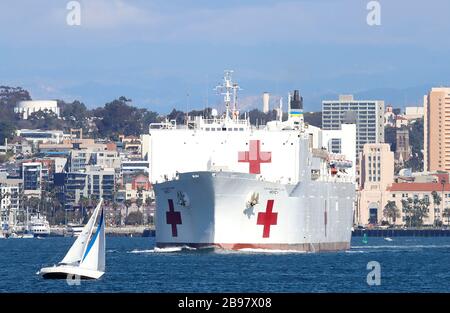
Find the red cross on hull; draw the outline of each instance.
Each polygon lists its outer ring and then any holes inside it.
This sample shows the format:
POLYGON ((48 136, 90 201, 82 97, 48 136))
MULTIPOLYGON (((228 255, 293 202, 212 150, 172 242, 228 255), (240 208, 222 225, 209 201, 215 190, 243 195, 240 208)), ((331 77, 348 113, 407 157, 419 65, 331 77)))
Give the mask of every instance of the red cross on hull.
POLYGON ((277 225, 277 217, 278 213, 274 213, 272 212, 274 203, 274 200, 268 200, 267 203, 266 210, 267 211, 258 213, 257 224, 258 225, 263 225, 263 238, 269 238, 270 236, 270 229, 271 225, 277 225))
POLYGON ((244 151, 238 152, 238 162, 249 162, 249 173, 254 174, 261 174, 261 163, 271 163, 271 152, 262 152, 260 145, 260 140, 250 140, 249 146, 249 151, 244 151))
POLYGON ((181 225, 182 224, 181 213, 177 211, 174 210, 174 206, 173 201, 172 199, 168 199, 169 209, 170 210, 166 212, 166 221, 168 225, 171 225, 172 235, 172 237, 176 237, 178 236, 177 229, 177 225, 181 225))

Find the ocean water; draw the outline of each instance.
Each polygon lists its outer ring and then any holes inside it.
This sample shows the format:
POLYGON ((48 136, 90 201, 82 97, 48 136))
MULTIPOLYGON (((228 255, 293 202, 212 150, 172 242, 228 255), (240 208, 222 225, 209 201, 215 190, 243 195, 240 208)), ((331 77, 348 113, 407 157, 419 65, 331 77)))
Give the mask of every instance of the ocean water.
POLYGON ((61 260, 74 239, 60 237, 40 239, 0 239, 0 292, 244 292, 450 292, 450 238, 399 237, 389 241, 382 238, 368 238, 367 244, 363 243, 361 237, 353 237, 351 249, 344 252, 322 253, 288 253, 281 251, 274 253, 251 250, 236 252, 225 251, 173 249, 159 250, 154 248, 154 238, 140 238, 107 237, 106 262, 107 269, 105 274, 99 281, 81 281, 80 285, 69 284, 64 280, 43 280, 36 273, 42 266, 49 266, 61 260), (367 264, 372 261, 380 263, 380 285, 368 286, 367 279, 369 272, 367 264))

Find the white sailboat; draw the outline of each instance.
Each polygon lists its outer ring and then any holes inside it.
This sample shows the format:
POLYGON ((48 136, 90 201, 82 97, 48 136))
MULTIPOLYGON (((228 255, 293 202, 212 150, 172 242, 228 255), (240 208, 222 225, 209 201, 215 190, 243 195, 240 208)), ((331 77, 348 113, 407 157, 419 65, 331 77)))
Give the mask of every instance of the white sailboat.
POLYGON ((84 227, 81 233, 78 237, 61 262, 51 267, 42 268, 38 273, 44 278, 49 279, 65 279, 74 275, 82 279, 98 279, 105 273, 105 225, 102 204, 103 200, 100 201, 88 222, 84 227), (95 227, 95 223, 97 219, 100 209, 101 213, 96 233, 92 234, 95 227))

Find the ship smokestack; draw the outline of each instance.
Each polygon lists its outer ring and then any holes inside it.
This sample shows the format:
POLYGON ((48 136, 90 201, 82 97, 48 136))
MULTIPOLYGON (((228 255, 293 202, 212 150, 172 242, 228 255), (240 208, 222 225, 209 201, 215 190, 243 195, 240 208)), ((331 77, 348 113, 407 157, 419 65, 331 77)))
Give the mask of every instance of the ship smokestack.
POLYGON ((302 117, 303 113, 303 99, 300 95, 298 90, 294 90, 294 95, 289 97, 289 117, 302 117))
POLYGON ((291 110, 303 110, 303 99, 304 98, 300 97, 299 90, 294 90, 294 94, 291 100, 291 104, 290 106, 291 110))

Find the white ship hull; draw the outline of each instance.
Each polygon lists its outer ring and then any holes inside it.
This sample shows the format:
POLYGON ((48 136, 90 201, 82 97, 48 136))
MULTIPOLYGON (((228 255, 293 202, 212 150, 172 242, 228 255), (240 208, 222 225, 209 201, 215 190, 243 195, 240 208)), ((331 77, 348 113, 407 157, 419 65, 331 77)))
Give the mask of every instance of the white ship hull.
POLYGON ((235 250, 252 248, 257 249, 290 250, 318 252, 323 251, 349 250, 353 220, 353 202, 355 190, 354 183, 314 181, 301 182, 295 185, 274 183, 258 179, 256 175, 239 173, 206 171, 180 174, 178 179, 154 185, 157 200, 156 215, 156 245, 160 248, 177 246, 202 247, 216 247, 235 250), (256 198, 258 203, 253 206, 248 204, 256 198))

